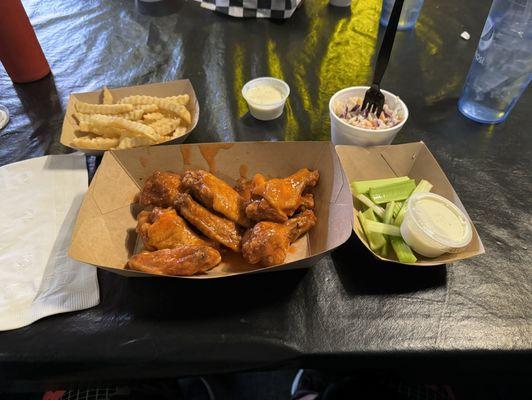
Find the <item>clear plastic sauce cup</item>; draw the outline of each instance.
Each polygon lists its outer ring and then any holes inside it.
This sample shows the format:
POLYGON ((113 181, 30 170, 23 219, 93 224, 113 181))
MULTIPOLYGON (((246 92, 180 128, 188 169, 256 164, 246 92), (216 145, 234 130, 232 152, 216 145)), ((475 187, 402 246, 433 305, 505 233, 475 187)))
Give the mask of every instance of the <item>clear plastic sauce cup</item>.
POLYGON ((242 94, 248 105, 251 115, 257 119, 262 120, 271 120, 277 118, 282 114, 286 100, 290 93, 290 89, 287 83, 277 78, 269 77, 260 77, 247 82, 242 89, 242 94), (280 94, 278 100, 267 103, 255 99, 249 96, 249 92, 252 88, 256 88, 259 87, 265 87, 274 90, 280 94))
POLYGON ((462 211, 450 201, 439 195, 432 193, 416 193, 408 199, 406 214, 400 229, 404 240, 414 251, 424 256, 433 258, 448 252, 457 252, 469 244, 472 238, 472 230, 471 223, 462 211))

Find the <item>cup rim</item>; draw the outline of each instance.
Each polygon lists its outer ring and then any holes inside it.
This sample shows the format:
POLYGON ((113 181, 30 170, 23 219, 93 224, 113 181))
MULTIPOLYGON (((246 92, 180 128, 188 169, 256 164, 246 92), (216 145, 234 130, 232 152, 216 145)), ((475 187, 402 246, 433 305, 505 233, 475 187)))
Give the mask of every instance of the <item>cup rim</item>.
POLYGON ((400 123, 391 127, 382 129, 371 129, 355 126, 347 123, 337 116, 333 109, 333 104, 336 97, 343 93, 350 91, 354 89, 359 89, 366 90, 370 88, 369 86, 353 86, 351 87, 345 88, 338 91, 330 98, 329 105, 329 110, 330 114, 335 120, 339 122, 345 126, 357 131, 365 133, 370 133, 373 135, 381 133, 384 134, 393 132, 395 130, 399 131, 406 122, 409 117, 409 112, 407 107, 400 97, 388 91, 381 89, 381 92, 385 93, 396 98, 399 102, 403 111, 405 117, 400 123))
POLYGON ((288 84, 284 81, 280 79, 273 77, 267 76, 258 77, 253 79, 246 82, 242 88, 241 93, 246 102, 260 108, 276 108, 285 103, 290 94, 290 88, 288 84), (285 91, 286 92, 282 93, 283 97, 280 101, 274 103, 266 104, 258 104, 251 101, 247 98, 246 94, 248 89, 251 84, 257 81, 262 81, 264 80, 275 81, 279 83, 284 87, 285 91))

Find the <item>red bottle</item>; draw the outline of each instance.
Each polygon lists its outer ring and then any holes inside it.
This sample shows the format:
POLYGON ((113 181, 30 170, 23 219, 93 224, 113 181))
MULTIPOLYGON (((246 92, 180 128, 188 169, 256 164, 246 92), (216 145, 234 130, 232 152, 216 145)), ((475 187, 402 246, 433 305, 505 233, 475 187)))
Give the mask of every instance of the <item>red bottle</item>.
POLYGON ((0 0, 0 60, 13 82, 18 83, 31 82, 42 78, 50 73, 50 68, 35 34, 28 17, 22 5, 20 0, 0 0))

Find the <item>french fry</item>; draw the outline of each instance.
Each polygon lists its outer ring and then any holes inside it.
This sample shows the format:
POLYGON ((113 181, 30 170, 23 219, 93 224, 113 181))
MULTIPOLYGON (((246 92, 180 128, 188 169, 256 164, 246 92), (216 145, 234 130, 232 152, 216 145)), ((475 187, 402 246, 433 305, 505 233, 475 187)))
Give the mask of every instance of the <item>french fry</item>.
POLYGON ((90 119, 85 121, 80 122, 79 127, 80 131, 93 134, 100 136, 111 138, 119 138, 125 134, 127 134, 127 130, 111 126, 105 126, 101 124, 95 123, 90 119))
POLYGON ((118 103, 121 104, 144 105, 142 104, 156 104, 157 106, 157 102, 162 99, 160 97, 141 95, 131 95, 133 96, 128 96, 119 100, 118 103))
MULTIPOLYGON (((168 98, 161 98, 150 96, 144 96, 139 95, 135 96, 129 96, 124 98, 119 101, 120 104, 130 104, 134 105, 151 104, 155 104, 161 110, 165 111, 169 111, 175 114, 181 118, 187 124, 191 124, 191 117, 190 113, 184 105, 178 103, 174 100, 168 100, 168 98)), ((186 97, 188 103, 188 95, 181 95, 186 97)), ((176 98, 181 96, 175 96, 176 98)))
POLYGON ((184 135, 186 132, 186 128, 181 126, 176 128, 172 135, 160 137, 162 138, 157 142, 160 143, 161 143, 169 141, 177 138, 184 135))
POLYGON ((134 110, 124 114, 120 114, 116 116, 121 117, 130 120, 140 120, 143 118, 143 114, 146 112, 142 109, 136 109, 134 110))
POLYGON ((186 105, 188 104, 190 99, 188 94, 182 94, 184 95, 172 96, 163 98, 163 99, 168 100, 174 102, 178 103, 176 104, 186 105))
POLYGON ((118 101, 119 104, 131 104, 135 105, 146 104, 154 104, 158 105, 158 102, 162 100, 173 102, 177 104, 183 105, 187 105, 190 99, 188 94, 183 94, 183 95, 164 97, 164 98, 152 96, 138 95, 128 96, 118 101))
POLYGON ((124 136, 130 136, 134 137, 137 136, 150 138, 155 141, 159 139, 159 136, 153 128, 138 122, 129 120, 115 116, 99 115, 93 115, 90 121, 93 126, 104 127, 111 127, 123 129, 122 134, 124 136))
POLYGON ((119 138, 109 138, 94 136, 84 136, 80 137, 76 137, 72 142, 73 147, 82 148, 97 150, 107 150, 117 146, 119 143, 119 138))
POLYGON ((105 104, 113 104, 113 97, 107 86, 105 86, 103 87, 102 96, 102 103, 105 104))
POLYGON ((91 104, 78 101, 75 106, 77 111, 81 113, 110 115, 124 113, 128 112, 133 110, 133 105, 129 104, 91 104))
MULTIPOLYGON (((134 110, 127 113, 122 114, 118 114, 115 116, 130 120, 141 120, 144 114, 144 110, 134 110)), ((83 122, 88 123, 90 120, 92 116, 99 115, 104 115, 102 114, 90 114, 78 113, 74 113, 74 116, 79 123, 83 122)))
POLYGON ((157 142, 145 137, 122 137, 117 147, 115 148, 120 149, 126 149, 143 146, 148 146, 157 143, 157 142))
POLYGON ((155 112, 158 110, 158 106, 155 104, 143 104, 139 105, 135 105, 133 106, 135 110, 141 110, 145 113, 155 112))
POLYGON ((166 111, 170 111, 174 113, 182 119, 187 125, 191 123, 191 117, 190 113, 185 106, 177 104, 167 100, 163 99, 157 103, 158 107, 162 110, 166 111))
POLYGON ((78 122, 79 123, 84 123, 82 122, 88 123, 88 122, 90 119, 91 114, 87 114, 75 112, 74 114, 73 114, 76 119, 78 122))
POLYGON ((158 135, 163 136, 168 135, 174 132, 176 128, 180 125, 180 119, 174 119, 164 118, 155 121, 148 126, 152 127, 158 135))
POLYGON ((145 113, 142 118, 144 120, 148 122, 159 120, 164 118, 164 116, 162 113, 158 112, 155 112, 151 113, 145 113))

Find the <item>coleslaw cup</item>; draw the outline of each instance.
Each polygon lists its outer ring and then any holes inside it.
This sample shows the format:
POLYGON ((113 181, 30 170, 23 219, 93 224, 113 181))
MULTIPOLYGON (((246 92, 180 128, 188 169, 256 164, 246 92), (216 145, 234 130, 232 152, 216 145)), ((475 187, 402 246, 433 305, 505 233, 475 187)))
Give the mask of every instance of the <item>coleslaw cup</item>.
POLYGON ((335 102, 347 102, 348 98, 357 97, 364 98, 365 92, 370 88, 367 86, 357 86, 343 89, 335 93, 331 98, 329 104, 329 108, 331 124, 331 140, 336 145, 352 145, 365 146, 386 145, 390 144, 401 129, 407 120, 409 115, 408 108, 400 98, 385 90, 381 90, 385 97, 385 104, 387 104, 393 109, 398 108, 403 115, 403 120, 397 125, 387 128, 373 130, 352 125, 343 120, 335 114, 334 109, 335 102))

